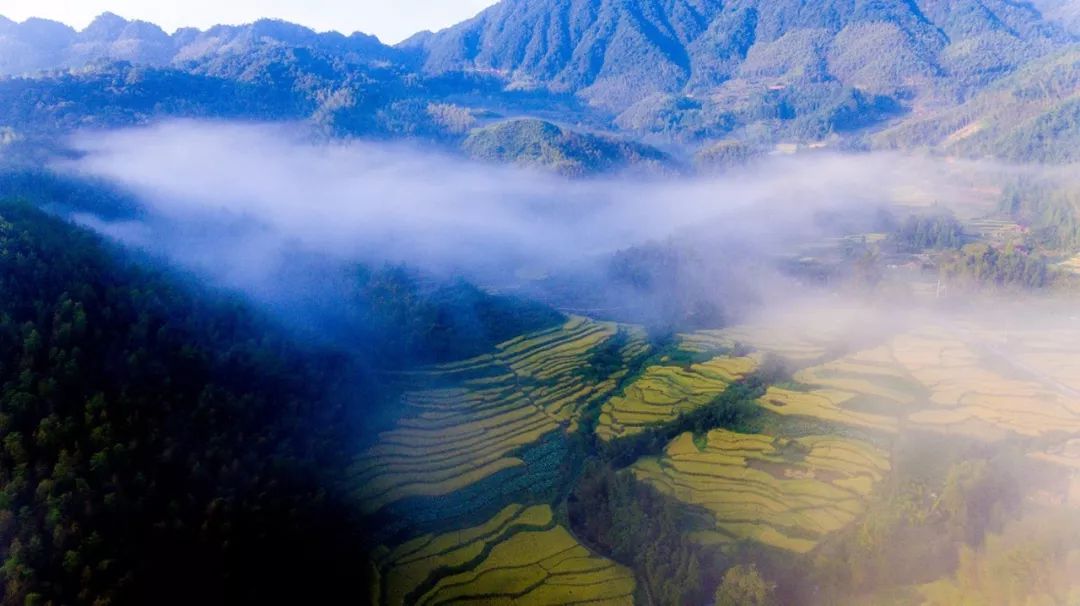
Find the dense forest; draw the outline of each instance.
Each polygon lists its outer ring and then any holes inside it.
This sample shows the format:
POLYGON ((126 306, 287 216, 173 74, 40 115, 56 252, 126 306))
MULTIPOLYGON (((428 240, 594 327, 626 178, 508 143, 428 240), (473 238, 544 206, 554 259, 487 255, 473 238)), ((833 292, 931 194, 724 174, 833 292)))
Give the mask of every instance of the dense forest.
POLYGON ((951 287, 960 290, 976 289, 1019 290, 1039 289, 1047 286, 1055 279, 1055 273, 1049 266, 1045 258, 1011 245, 999 248, 983 243, 966 245, 962 250, 945 258, 941 265, 941 273, 951 287))
POLYGON ((1011 183, 1003 195, 1001 209, 1029 230, 1028 237, 1033 245, 1056 251, 1070 251, 1080 248, 1080 193, 1070 185, 1054 179, 1023 178, 1011 183))
POLYGON ((913 215, 907 218, 891 235, 891 242, 899 252, 921 252, 927 250, 958 249, 965 243, 965 237, 963 227, 959 221, 950 213, 939 213, 930 215, 913 215))
POLYGON ((1 541, 4 604, 87 603, 189 603, 218 597, 224 604, 290 595, 301 601, 335 593, 362 571, 364 534, 330 480, 343 463, 348 436, 360 431, 358 412, 342 406, 342 392, 362 386, 369 397, 378 397, 375 383, 338 354, 298 349, 245 305, 221 296, 195 296, 190 286, 119 259, 117 251, 96 238, 26 206, 6 203, 0 209, 0 374, 3 431, 1 541))
POLYGON ((404 267, 358 271, 354 314, 372 343, 357 343, 355 350, 377 354, 378 363, 347 351, 306 344, 236 297, 200 288, 179 274, 129 260, 130 254, 23 203, 7 202, 0 206, 0 345, 0 428, 3 432, 0 528, 4 603, 208 603, 250 603, 286 598, 294 603, 352 594, 366 571, 367 532, 341 480, 364 431, 365 416, 392 395, 377 371, 429 361, 466 358, 514 335, 562 321, 560 315, 543 306, 488 295, 465 283, 428 285, 404 267))

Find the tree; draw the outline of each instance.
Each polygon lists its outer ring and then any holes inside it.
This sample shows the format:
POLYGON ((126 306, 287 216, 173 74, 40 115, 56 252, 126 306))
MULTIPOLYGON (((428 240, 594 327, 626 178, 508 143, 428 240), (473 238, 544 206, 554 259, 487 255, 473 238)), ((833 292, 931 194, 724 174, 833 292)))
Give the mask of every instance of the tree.
POLYGON ((715 594, 715 606, 770 606, 774 604, 774 592, 777 584, 766 581, 760 574, 753 563, 747 566, 739 565, 731 568, 726 572, 722 582, 715 594))

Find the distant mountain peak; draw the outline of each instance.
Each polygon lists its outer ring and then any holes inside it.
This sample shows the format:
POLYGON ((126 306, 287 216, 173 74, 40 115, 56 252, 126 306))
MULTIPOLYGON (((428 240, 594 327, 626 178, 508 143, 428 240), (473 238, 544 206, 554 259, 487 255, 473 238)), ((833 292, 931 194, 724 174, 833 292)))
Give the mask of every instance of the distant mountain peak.
POLYGON ((216 25, 204 31, 194 28, 179 29, 171 36, 154 23, 126 19, 110 11, 97 16, 81 33, 59 22, 31 18, 20 24, 6 19, 0 22, 0 75, 25 74, 56 69, 78 68, 102 62, 122 61, 137 65, 161 66, 184 63, 224 55, 256 55, 259 47, 267 45, 290 48, 307 48, 339 56, 348 61, 383 61, 397 57, 400 53, 382 44, 376 37, 357 32, 347 37, 339 32, 319 33, 304 26, 277 19, 261 19, 246 25, 216 25))
POLYGON ((83 30, 79 34, 82 39, 101 39, 114 38, 120 35, 129 23, 127 20, 111 12, 105 12, 97 17, 83 30))
POLYGON ((97 16, 87 28, 100 27, 105 27, 117 25, 126 25, 128 20, 110 11, 105 11, 97 16))

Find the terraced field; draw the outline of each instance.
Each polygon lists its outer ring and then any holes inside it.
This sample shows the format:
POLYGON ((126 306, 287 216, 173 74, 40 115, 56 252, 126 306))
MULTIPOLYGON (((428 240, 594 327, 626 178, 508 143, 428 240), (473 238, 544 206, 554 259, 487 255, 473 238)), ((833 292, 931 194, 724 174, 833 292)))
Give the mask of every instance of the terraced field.
POLYGON ((393 430, 381 434, 377 444, 360 457, 350 469, 358 496, 370 512, 409 497, 440 497, 474 484, 497 473, 525 465, 514 452, 555 432, 575 430, 583 406, 609 396, 637 356, 647 355, 649 347, 642 331, 575 317, 562 326, 502 343, 495 353, 462 362, 442 365, 404 377, 418 387, 402 396, 402 404, 409 411, 393 430), (622 363, 609 375, 598 377, 585 374, 592 352, 609 346, 622 363))
POLYGON ((950 328, 932 327, 904 333, 890 339, 886 344, 795 372, 795 386, 771 387, 759 404, 777 415, 810 417, 836 423, 895 433, 901 426, 995 440, 1013 434, 1035 438, 1055 434, 1080 435, 1080 392, 1072 386, 1079 383, 1076 344, 987 331, 969 325, 950 328))
POLYGON ((623 394, 611 398, 603 406, 596 432, 601 439, 608 440, 640 433, 648 427, 672 421, 684 414, 709 403, 734 383, 754 372, 759 367, 759 358, 755 356, 737 357, 720 356, 699 364, 692 364, 687 367, 658 365, 647 368, 643 375, 626 387, 623 394))
POLYGON ((965 229, 976 236, 980 240, 998 243, 1005 243, 1018 241, 1024 233, 1024 228, 1011 220, 987 218, 983 218, 965 222, 965 229))
POLYGON ((806 389, 771 388, 761 402, 762 406, 781 415, 808 416, 842 424, 896 432, 899 412, 924 394, 925 389, 910 378, 887 349, 872 349, 815 366, 844 344, 873 334, 876 329, 867 329, 865 312, 856 309, 824 312, 808 310, 720 330, 706 330, 679 335, 679 349, 697 355, 719 354, 707 362, 684 367, 663 365, 649 367, 643 375, 604 405, 596 433, 604 441, 636 434, 651 426, 668 422, 711 401, 732 383, 746 377, 760 366, 766 355, 778 356, 791 367, 800 368, 794 379, 806 389), (730 353, 747 350, 754 353, 737 357, 730 353))
POLYGON ((1077 473, 1080 473, 1080 438, 1076 438, 1065 442, 1050 448, 1042 452, 1033 453, 1031 457, 1055 464, 1072 470, 1077 473))
POLYGON ((382 548, 375 554, 376 583, 372 587, 372 603, 381 606, 457 604, 508 604, 521 605, 584 604, 613 605, 632 604, 636 584, 630 571, 606 559, 594 555, 554 521, 551 508, 546 505, 529 507, 513 504, 480 526, 439 535, 424 535, 392 549, 382 548))
POLYGON ((1063 392, 1080 395, 1080 328, 1075 320, 1068 326, 1057 325, 1052 328, 1041 328, 1035 327, 1018 330, 983 332, 978 333, 985 347, 992 349, 1011 359, 1031 376, 1040 377, 1047 383, 1063 392))
POLYGON ((1068 477, 1068 485, 1064 492, 1064 502, 1072 507, 1080 508, 1080 438, 1073 438, 1057 444, 1043 450, 1037 450, 1028 454, 1033 459, 1054 465, 1066 470, 1068 477))
POLYGON ((828 344, 810 337, 804 337, 792 332, 787 333, 764 326, 754 325, 744 325, 722 330, 706 330, 680 335, 680 348, 695 353, 710 353, 720 351, 731 351, 743 346, 756 351, 774 354, 796 363, 808 363, 821 359, 826 353, 828 344))
POLYGON ((787 312, 781 312, 743 324, 719 330, 705 330, 679 335, 680 348, 693 353, 725 353, 741 349, 777 356, 796 368, 800 368, 826 360, 835 348, 860 340, 881 330, 880 324, 866 309, 858 308, 815 307, 809 306, 787 312))
POLYGON ((715 515, 716 530, 698 534, 699 541, 712 544, 748 540, 799 553, 809 552, 827 535, 848 525, 861 514, 872 491, 891 468, 884 452, 862 441, 830 436, 811 436, 792 440, 761 435, 745 435, 722 430, 709 431, 705 446, 699 449, 691 434, 684 434, 670 443, 663 457, 642 459, 631 468, 637 478, 686 503, 702 506, 715 515))
POLYGON ((937 333, 910 333, 896 338, 890 346, 901 367, 930 391, 928 408, 911 413, 906 420, 910 425, 951 433, 960 433, 980 437, 1011 433, 1032 437, 1061 433, 1080 435, 1080 400, 1058 390, 1035 377, 1024 377, 1021 368, 991 369, 984 360, 998 353, 979 341, 967 342, 937 333))
POLYGON ((1057 264, 1057 267, 1063 271, 1074 274, 1080 274, 1080 255, 1077 255, 1070 258, 1057 264))
MULTIPOLYGON (((862 515, 873 492, 891 470, 887 453, 842 426, 888 435, 913 429, 994 439, 1015 434, 1033 438, 1033 457, 1073 470, 1069 499, 1080 501, 1080 389, 1080 332, 1007 331, 966 322, 916 323, 920 328, 884 334, 831 320, 799 330, 752 325, 680 335, 680 352, 626 380, 652 353, 642 330, 573 317, 565 325, 502 343, 491 354, 402 376, 412 388, 401 399, 407 413, 352 468, 352 481, 369 511, 385 510, 391 519, 420 512, 425 521, 387 531, 380 540, 393 543, 422 532, 432 532, 376 554, 377 604, 631 604, 636 586, 631 572, 593 554, 553 519, 551 508, 511 505, 487 519, 508 502, 533 500, 519 486, 537 483, 538 468, 549 468, 555 478, 566 456, 564 434, 577 430, 584 409, 601 411, 596 433, 603 440, 632 435, 703 406, 761 366, 769 354, 783 357, 794 371, 790 381, 770 387, 758 403, 773 414, 828 422, 826 429, 799 422, 791 438, 713 430, 702 439, 684 433, 668 445, 663 454, 638 460, 629 469, 638 479, 679 500, 711 512, 714 526, 694 536, 701 544, 722 545, 745 541, 795 553, 806 553, 862 515), (554 455, 533 456, 555 441, 554 455), (443 529, 474 525, 479 518, 487 522, 446 534, 443 529)), ((780 434, 789 431, 788 424, 766 424, 780 434)))
POLYGON ((798 371, 792 377, 803 389, 771 387, 759 402, 763 407, 779 415, 812 417, 844 425, 849 425, 894 433, 898 431, 900 415, 906 413, 923 394, 925 390, 902 370, 888 348, 879 347, 846 356, 830 362, 798 371))

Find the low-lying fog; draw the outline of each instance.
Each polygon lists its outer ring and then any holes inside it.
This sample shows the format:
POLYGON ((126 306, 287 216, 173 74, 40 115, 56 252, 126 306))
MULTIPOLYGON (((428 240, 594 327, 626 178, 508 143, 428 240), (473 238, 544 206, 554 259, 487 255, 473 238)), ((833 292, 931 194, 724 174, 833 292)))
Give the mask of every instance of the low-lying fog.
POLYGON ((897 203, 919 205, 959 202, 982 213, 989 197, 981 190, 1010 170, 995 165, 951 162, 884 153, 852 155, 825 153, 771 157, 719 176, 651 178, 616 176, 574 181, 530 169, 474 163, 413 144, 322 141, 301 127, 179 121, 149 127, 82 134, 71 141, 79 159, 56 163, 58 171, 105 180, 134 195, 145 207, 140 216, 116 221, 76 212, 73 218, 128 245, 165 258, 225 288, 239 289, 292 315, 309 305, 332 306, 344 268, 355 262, 371 265, 404 264, 437 277, 462 277, 497 289, 521 289, 537 276, 584 275, 609 260, 612 252, 653 241, 694 243, 697 262, 722 272, 724 279, 702 274, 700 288, 721 299, 736 285, 759 302, 791 297, 790 287, 759 259, 792 252, 796 244, 838 234, 871 220, 880 208, 897 203))
POLYGON ((351 260, 408 264, 427 271, 460 274, 486 282, 499 281, 521 269, 552 270, 632 245, 693 231, 719 233, 762 251, 774 250, 823 229, 812 220, 817 212, 855 209, 889 201, 881 194, 915 186, 943 194, 968 185, 951 181, 930 161, 889 154, 849 156, 819 153, 808 157, 776 157, 727 176, 655 180, 608 178, 575 181, 519 168, 478 164, 408 144, 315 142, 300 128, 219 123, 173 122, 152 127, 81 135, 72 142, 81 159, 57 165, 63 170, 105 179, 135 194, 150 211, 136 222, 104 223, 84 215, 83 221, 128 243, 170 255, 185 265, 209 272, 225 282, 239 284, 265 276, 286 253, 298 250, 351 260))
MULTIPOLYGON (((779 258, 797 259, 806 245, 875 231, 881 213, 925 212, 943 205, 965 221, 995 214, 1008 179, 1034 169, 887 154, 777 156, 721 175, 651 179, 616 176, 573 181, 527 169, 479 164, 405 144, 319 142, 299 128, 177 121, 153 127, 82 135, 73 141, 80 158, 55 165, 58 171, 110 181, 143 203, 143 213, 118 221, 81 212, 74 219, 126 244, 165 259, 221 287, 243 291, 284 319, 340 313, 349 300, 348 271, 352 265, 406 264, 437 278, 463 277, 490 288, 537 294, 529 285, 541 276, 576 275, 582 299, 563 298, 564 309, 641 298, 638 308, 662 307, 685 288, 722 306, 734 298, 754 302, 736 316, 722 315, 737 342, 760 352, 808 351, 829 361, 801 378, 804 383, 765 400, 783 415, 792 409, 783 398, 804 406, 819 402, 808 414, 835 420, 830 380, 840 381, 866 409, 842 410, 859 426, 877 423, 936 436, 1024 437, 1025 457, 1073 465, 1080 404, 1080 324, 1070 302, 956 297, 946 305, 935 297, 936 276, 915 264, 911 274, 923 292, 922 298, 811 286, 780 270, 779 258), (670 270, 691 275, 655 284, 652 293, 619 289, 601 269, 620 251, 652 242, 689 248, 690 266, 670 270), (898 377, 904 380, 903 407, 882 409, 882 394, 896 394, 898 377), (608 292, 607 301, 588 296, 608 292)), ((660 255, 659 272, 668 271, 667 257, 660 255)))

